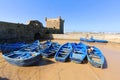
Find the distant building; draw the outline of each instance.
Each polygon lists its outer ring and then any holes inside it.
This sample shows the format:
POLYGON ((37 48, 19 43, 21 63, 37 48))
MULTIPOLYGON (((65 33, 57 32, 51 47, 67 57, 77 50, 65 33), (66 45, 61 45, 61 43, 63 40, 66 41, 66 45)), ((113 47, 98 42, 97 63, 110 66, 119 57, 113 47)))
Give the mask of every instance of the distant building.
POLYGON ((59 33, 59 34, 63 34, 64 33, 64 20, 62 20, 60 16, 58 18, 47 18, 46 16, 45 21, 46 21, 46 27, 52 30, 53 29, 53 31, 51 31, 51 33, 59 33), (54 30, 56 30, 54 31, 54 30))
POLYGON ((0 43, 9 42, 24 41, 29 41, 37 39, 42 39, 49 36, 46 34, 63 34, 64 32, 64 19, 63 21, 60 17, 55 19, 54 18, 48 19, 46 17, 46 27, 44 27, 42 23, 37 20, 31 20, 26 24, 15 23, 5 22, 0 21, 0 43))

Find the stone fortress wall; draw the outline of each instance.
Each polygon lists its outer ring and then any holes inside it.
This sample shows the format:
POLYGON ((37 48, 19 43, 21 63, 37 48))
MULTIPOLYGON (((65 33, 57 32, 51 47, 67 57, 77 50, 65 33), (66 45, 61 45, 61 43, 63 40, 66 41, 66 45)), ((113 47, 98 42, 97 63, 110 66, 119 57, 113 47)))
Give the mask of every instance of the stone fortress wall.
POLYGON ((27 23, 29 24, 12 23, 8 22, 4 22, 0 21, 0 43, 10 42, 25 41, 31 41, 37 39, 43 39, 49 36, 49 34, 62 34, 64 32, 63 29, 64 23, 62 19, 60 18, 62 17, 57 17, 59 18, 51 19, 46 19, 46 25, 48 26, 44 27, 42 23, 37 20, 31 20, 27 23), (54 23, 55 21, 55 25, 54 23))

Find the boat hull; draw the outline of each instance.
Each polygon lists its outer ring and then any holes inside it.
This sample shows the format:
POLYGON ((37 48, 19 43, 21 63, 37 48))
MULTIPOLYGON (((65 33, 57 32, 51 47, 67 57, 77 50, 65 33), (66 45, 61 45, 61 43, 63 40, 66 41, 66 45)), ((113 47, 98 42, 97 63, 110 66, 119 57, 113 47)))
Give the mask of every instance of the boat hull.
POLYGON ((91 39, 81 38, 80 37, 80 41, 89 42, 95 42, 95 41, 91 39))
POLYGON ((104 57, 100 50, 94 46, 94 48, 93 52, 87 54, 87 58, 90 64, 95 67, 99 68, 103 68, 104 62, 104 57))
POLYGON ((89 60, 89 63, 93 66, 97 68, 103 68, 103 64, 102 64, 89 60))
POLYGON ((11 64, 19 66, 28 66, 33 65, 38 62, 39 62, 39 61, 41 58, 41 54, 40 54, 36 56, 28 59, 15 59, 4 56, 3 56, 6 61, 11 64))
POLYGON ((27 46, 27 44, 23 42, 17 42, 19 43, 7 44, 1 44, 1 51, 5 53, 8 52, 10 52, 21 49, 22 48, 27 46))
POLYGON ((73 48, 72 54, 70 54, 70 57, 71 61, 78 63, 82 63, 85 58, 87 55, 87 50, 86 45, 81 42, 80 43, 76 44, 78 43, 74 43, 72 44, 73 48))
POLYGON ((55 55, 56 56, 54 56, 56 61, 65 62, 69 59, 69 56, 72 52, 72 47, 71 43, 68 43, 64 44, 60 47, 58 51, 55 55), (65 47, 66 45, 66 49, 65 47), (65 49, 64 50, 64 48, 65 48, 65 49))
POLYGON ((27 66, 32 65, 41 59, 40 56, 41 58, 41 53, 38 52, 40 43, 39 42, 37 39, 35 42, 29 45, 28 46, 21 49, 17 51, 9 52, 8 53, 4 52, 2 54, 3 58, 11 64, 13 64, 19 66, 27 66))
POLYGON ((94 38, 95 42, 104 43, 108 43, 108 41, 106 40, 99 40, 95 39, 94 38))
POLYGON ((60 44, 56 43, 52 43, 52 45, 47 49, 42 52, 42 56, 44 56, 46 58, 54 57, 55 54, 58 50, 60 46, 60 44))

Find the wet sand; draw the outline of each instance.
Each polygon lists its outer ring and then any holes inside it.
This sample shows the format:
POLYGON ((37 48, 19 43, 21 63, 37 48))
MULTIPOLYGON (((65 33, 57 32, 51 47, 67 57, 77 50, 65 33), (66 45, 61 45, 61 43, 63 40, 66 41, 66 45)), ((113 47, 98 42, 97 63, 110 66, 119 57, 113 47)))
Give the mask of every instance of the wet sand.
MULTIPOLYGON (((39 61, 39 64, 35 66, 25 67, 20 67, 13 65, 12 65, 7 62, 2 58, 1 53, 0 54, 0 80, 120 80, 120 62, 120 44, 110 43, 104 44, 106 43, 88 43, 86 44, 93 45, 94 45, 100 49, 105 57, 106 61, 105 62, 104 67, 103 69, 99 68, 95 68, 88 63, 84 64, 78 64, 71 62, 67 62, 65 63, 57 62, 53 59, 55 58, 43 58, 43 59, 39 61)), ((54 40, 52 41, 56 41, 62 44, 69 41, 70 42, 79 42, 79 41, 61 40, 54 40)))

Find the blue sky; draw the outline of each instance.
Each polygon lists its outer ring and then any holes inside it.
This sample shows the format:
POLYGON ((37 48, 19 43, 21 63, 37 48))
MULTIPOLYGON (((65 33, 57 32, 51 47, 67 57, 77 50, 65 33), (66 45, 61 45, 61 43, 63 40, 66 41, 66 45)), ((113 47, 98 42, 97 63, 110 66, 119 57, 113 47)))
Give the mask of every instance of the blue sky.
POLYGON ((55 18, 59 16, 61 16, 65 21, 64 28, 65 26, 65 32, 80 32, 85 31, 83 32, 88 32, 92 31, 92 32, 96 31, 103 32, 120 32, 120 0, 0 0, 0 21, 12 22, 19 23, 24 23, 24 24, 29 20, 38 20, 42 22, 45 27, 45 17, 51 18, 55 18))

